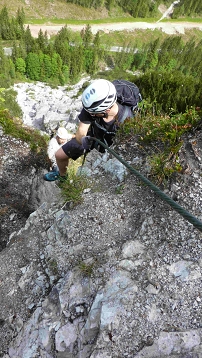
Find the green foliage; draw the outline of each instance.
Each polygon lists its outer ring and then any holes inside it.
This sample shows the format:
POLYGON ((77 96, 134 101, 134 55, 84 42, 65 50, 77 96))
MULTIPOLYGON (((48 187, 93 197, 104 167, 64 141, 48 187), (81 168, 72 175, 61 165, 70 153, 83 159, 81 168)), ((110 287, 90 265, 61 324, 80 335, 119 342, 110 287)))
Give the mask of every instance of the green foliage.
POLYGON ((39 56, 35 53, 30 52, 27 56, 26 59, 26 73, 29 78, 34 81, 36 80, 40 80, 41 65, 40 64, 39 56))
POLYGON ((194 16, 201 16, 202 14, 202 4, 201 0, 181 0, 177 7, 174 8, 174 11, 172 17, 175 18, 186 15, 191 17, 194 16))
POLYGON ((122 185, 118 185, 115 189, 115 193, 118 194, 122 194, 124 189, 124 185, 120 184, 122 185))
POLYGON ((24 12, 22 8, 22 10, 18 9, 17 18, 13 18, 15 17, 9 18, 8 10, 6 6, 4 6, 1 11, 0 14, 0 37, 4 40, 20 39, 23 36, 24 32, 24 26, 23 28, 24 22, 24 12))
POLYGON ((20 58, 17 58, 15 63, 16 71, 17 71, 21 74, 24 75, 26 70, 26 64, 24 60, 25 59, 18 57, 20 58))
POLYGON ((21 121, 18 119, 12 118, 8 111, 6 110, 0 110, 0 125, 2 126, 4 133, 8 135, 12 135, 13 137, 18 138, 28 143, 29 143, 30 147, 34 152, 39 153, 44 155, 45 158, 46 154, 47 143, 49 139, 49 136, 42 136, 38 130, 34 130, 31 128, 23 126, 21 121))
POLYGON ((34 51, 35 41, 36 40, 32 37, 31 32, 29 27, 28 25, 26 29, 23 37, 25 49, 26 53, 28 54, 33 51, 34 51))
MULTIPOLYGON (((136 47, 132 42, 123 45, 123 49, 117 53, 108 52, 101 43, 101 37, 99 33, 93 36, 89 23, 77 37, 73 36, 72 31, 66 26, 62 28, 53 40, 49 41, 46 33, 44 34, 40 29, 37 40, 31 36, 29 27, 24 31, 20 39, 13 42, 13 51, 11 60, 5 56, 2 49, 0 49, 0 55, 1 59, 0 64, 0 85, 5 88, 10 86, 16 78, 21 80, 24 76, 33 81, 41 81, 48 82, 55 85, 59 84, 74 83, 79 80, 83 72, 94 76, 102 66, 114 67, 120 77, 121 72, 131 70, 133 71, 140 70, 144 71, 147 77, 144 81, 150 83, 149 89, 155 88, 155 93, 150 93, 150 97, 147 96, 147 89, 144 94, 149 101, 156 101, 158 110, 162 109, 167 111, 169 107, 173 107, 172 103, 173 97, 179 96, 178 103, 175 109, 183 111, 185 106, 200 104, 196 99, 200 92, 200 85, 197 81, 201 78, 202 66, 200 59, 202 55, 201 43, 189 42, 184 45, 180 36, 169 36, 163 41, 156 39, 148 45, 143 46, 138 52, 135 51, 136 47), (162 81, 157 85, 157 76, 151 80, 148 75, 148 70, 165 72, 170 73, 176 69, 184 74, 191 76, 186 81, 186 85, 196 92, 185 97, 183 90, 180 91, 178 82, 175 92, 172 87, 175 85, 175 80, 170 80, 169 86, 159 95, 162 90, 162 81), (193 48, 194 46, 193 56, 187 56, 193 48), (168 98, 167 102, 163 104, 166 96, 168 98), (160 105, 158 102, 157 96, 160 97, 160 105)), ((24 19, 23 11, 19 9, 16 20, 18 26, 22 26, 24 19)), ((7 23, 12 24, 5 7, 2 11, 7 23)), ((130 6, 132 11, 131 2, 123 2, 123 7, 130 6)), ((142 6, 142 4, 134 1, 135 6, 142 6)), ((112 6, 113 1, 108 5, 112 6)), ((15 38, 18 36, 16 31, 15 38)), ((84 5, 88 6, 86 2, 84 5)))
POLYGON ((190 75, 184 75, 179 71, 162 71, 151 71, 147 72, 143 75, 136 78, 135 82, 139 87, 143 96, 149 103, 153 103, 153 112, 158 114, 162 112, 167 113, 174 111, 177 113, 182 113, 192 106, 197 106, 202 107, 202 101, 201 97, 202 87, 201 82, 199 78, 195 78, 190 75))
POLYGON ((62 67, 62 60, 60 56, 60 55, 55 52, 54 52, 51 58, 52 66, 52 73, 53 77, 57 77, 62 67))
POLYGON ((152 176, 158 184, 165 184, 170 177, 177 172, 181 172, 182 168, 178 160, 178 155, 172 152, 166 151, 162 153, 162 152, 152 155, 149 159, 149 163, 151 167, 150 177, 151 176, 152 176))
POLYGON ((150 16, 155 16, 158 12, 158 8, 157 4, 150 0, 119 0, 115 2, 114 0, 109 0, 105 1, 101 0, 69 0, 66 2, 75 4, 80 5, 83 7, 90 8, 92 7, 96 9, 106 6, 108 10, 112 10, 113 7, 118 5, 124 12, 128 13, 134 17, 134 18, 138 18, 138 17, 142 18, 150 16))
POLYGON ((84 49, 82 45, 78 45, 80 46, 75 46, 71 48, 71 58, 69 68, 69 74, 71 83, 76 83, 79 79, 81 74, 84 70, 84 60, 85 62, 84 53, 84 49))
POLYGON ((48 45, 48 41, 47 32, 44 33, 46 34, 43 33, 41 29, 40 30, 38 34, 38 38, 37 36, 36 43, 38 44, 40 51, 45 52, 48 45))
POLYGON ((196 110, 195 108, 190 109, 183 114, 172 115, 153 115, 151 106, 144 102, 140 104, 141 110, 133 119, 127 120, 121 125, 117 135, 117 140, 136 138, 137 143, 141 148, 149 146, 149 151, 150 157, 149 161, 151 168, 151 176, 160 183, 169 178, 173 173, 181 171, 181 167, 178 161, 178 152, 182 144, 182 136, 200 123, 202 112, 200 109, 196 110))
POLYGON ((123 47, 122 49, 113 56, 114 63, 114 67, 118 69, 122 69, 122 71, 127 71, 125 70, 130 69, 132 64, 133 64, 134 58, 134 52, 133 48, 123 47))
POLYGON ((152 113, 150 105, 148 106, 144 99, 139 105, 140 109, 140 113, 132 120, 126 120, 121 127, 123 132, 132 135, 138 134, 141 140, 148 143, 154 140, 159 140, 167 145, 168 141, 172 145, 174 145, 184 133, 188 131, 192 128, 196 126, 200 120, 202 114, 200 109, 196 110, 194 107, 188 110, 183 114, 155 115, 152 113))
POLYGON ((89 188, 89 180, 86 175, 81 173, 77 175, 78 164, 79 166, 79 161, 75 162, 71 161, 71 162, 68 168, 68 177, 64 182, 60 184, 61 192, 62 197, 63 197, 66 202, 70 202, 73 206, 78 204, 82 202, 83 200, 83 192, 88 186, 89 188))
POLYGON ((25 13, 23 8, 19 9, 21 8, 18 8, 17 13, 16 20, 22 30, 24 28, 25 18, 25 13))
POLYGON ((54 43, 54 49, 60 56, 64 64, 69 65, 70 57, 71 56, 70 51, 70 30, 65 26, 60 30, 55 38, 54 43))
POLYGON ((0 88, 0 107, 2 110, 2 102, 6 101, 5 100, 2 95, 3 92, 4 94, 5 89, 4 88, 0 88))
POLYGON ((91 277, 93 273, 94 263, 86 263, 83 261, 81 262, 80 262, 78 266, 80 270, 84 276, 91 277))
POLYGON ((93 36, 90 25, 88 24, 81 32, 81 37, 83 42, 83 46, 86 48, 89 48, 87 47, 91 46, 91 41, 92 43, 93 36))
POLYGON ((101 0, 70 0, 66 2, 68 3, 72 3, 85 7, 89 8, 92 7, 96 8, 103 7, 105 3, 105 1, 101 0))
POLYGON ((14 117, 20 117, 22 116, 22 112, 20 107, 16 101, 16 92, 12 89, 8 89, 3 92, 3 99, 4 101, 2 105, 2 109, 4 109, 8 110, 9 114, 14 117))
POLYGON ((57 261, 53 258, 48 258, 47 262, 48 268, 52 274, 52 275, 57 276, 59 272, 58 267, 57 261))
POLYGON ((51 79, 52 73, 52 64, 50 56, 45 54, 41 53, 39 58, 40 60, 40 79, 43 81, 47 81, 50 77, 51 79))

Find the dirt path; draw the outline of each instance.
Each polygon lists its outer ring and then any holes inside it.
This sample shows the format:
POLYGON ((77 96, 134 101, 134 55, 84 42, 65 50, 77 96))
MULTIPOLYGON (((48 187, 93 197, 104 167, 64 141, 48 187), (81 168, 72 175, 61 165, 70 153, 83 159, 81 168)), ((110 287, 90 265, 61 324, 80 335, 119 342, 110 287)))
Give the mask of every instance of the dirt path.
MULTIPOLYGON (((121 31, 125 30, 132 31, 136 29, 151 29, 151 30, 155 29, 159 29, 168 34, 184 34, 186 29, 191 29, 196 28, 202 30, 202 23, 180 22, 173 23, 169 22, 158 22, 154 23, 138 22, 126 23, 111 23, 107 24, 91 25, 91 30, 94 35, 100 30, 106 32, 104 33, 108 33, 111 31, 121 31)), ((29 24, 30 31, 33 37, 38 37, 38 33, 40 29, 44 32, 47 31, 48 36, 52 35, 57 34, 60 29, 65 26, 65 24, 61 25, 33 25, 29 24)), ((81 31, 86 25, 66 25, 74 31, 81 31)), ((24 25, 27 26, 28 24, 24 25)))

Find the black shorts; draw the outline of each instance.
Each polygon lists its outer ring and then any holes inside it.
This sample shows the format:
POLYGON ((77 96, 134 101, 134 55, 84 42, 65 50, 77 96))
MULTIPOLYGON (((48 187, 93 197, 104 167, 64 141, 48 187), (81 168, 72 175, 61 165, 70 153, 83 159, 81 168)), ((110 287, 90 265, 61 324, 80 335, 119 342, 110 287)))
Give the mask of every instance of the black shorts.
POLYGON ((84 150, 82 146, 82 145, 77 142, 76 138, 72 138, 72 139, 63 145, 62 148, 66 155, 70 158, 74 160, 76 160, 81 156, 84 154, 84 150))

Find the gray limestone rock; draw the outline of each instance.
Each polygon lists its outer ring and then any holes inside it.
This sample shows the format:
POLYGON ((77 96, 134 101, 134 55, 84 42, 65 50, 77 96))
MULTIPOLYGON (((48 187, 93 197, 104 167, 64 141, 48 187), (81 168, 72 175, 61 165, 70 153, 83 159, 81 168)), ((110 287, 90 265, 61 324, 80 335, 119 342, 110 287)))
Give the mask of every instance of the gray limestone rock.
MULTIPOLYGON (((1 130, 1 156, 0 169, 1 191, 1 231, 4 243, 0 253, 0 300, 1 304, 0 323, 0 355, 4 358, 74 358, 118 358, 123 357, 136 358, 198 358, 202 356, 201 337, 201 325, 202 255, 201 232, 160 199, 150 188, 140 184, 139 179, 129 173, 122 180, 121 191, 119 178, 104 170, 104 166, 111 157, 105 154, 101 155, 94 151, 86 158, 85 167, 91 171, 91 176, 96 186, 83 194, 83 202, 77 206, 65 209, 60 196, 60 189, 53 183, 46 183, 42 180, 43 168, 36 170, 35 166, 30 164, 30 154, 28 146, 20 141, 5 136, 1 130), (26 204, 23 212, 15 202, 26 204)), ((201 160, 201 128, 194 133, 186 136, 178 157, 186 171, 174 180, 165 192, 170 196, 175 195, 177 201, 198 218, 202 217, 201 201, 202 181, 200 164, 201 160)), ((120 147, 120 154, 128 161, 138 157, 139 170, 144 172, 145 159, 136 146, 120 147)))

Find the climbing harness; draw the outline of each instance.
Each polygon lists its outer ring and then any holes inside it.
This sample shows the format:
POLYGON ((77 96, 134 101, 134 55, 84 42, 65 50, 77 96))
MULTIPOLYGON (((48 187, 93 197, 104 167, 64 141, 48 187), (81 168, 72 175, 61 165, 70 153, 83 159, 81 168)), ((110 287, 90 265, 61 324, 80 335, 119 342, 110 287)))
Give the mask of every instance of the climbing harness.
POLYGON ((202 222, 195 217, 178 204, 163 192, 156 186, 150 181, 141 174, 123 159, 112 149, 108 147, 108 146, 98 139, 94 137, 89 137, 93 140, 97 142, 101 145, 110 153, 115 157, 127 168, 134 174, 157 194, 160 198, 166 202, 176 211, 200 231, 202 232, 202 222))

